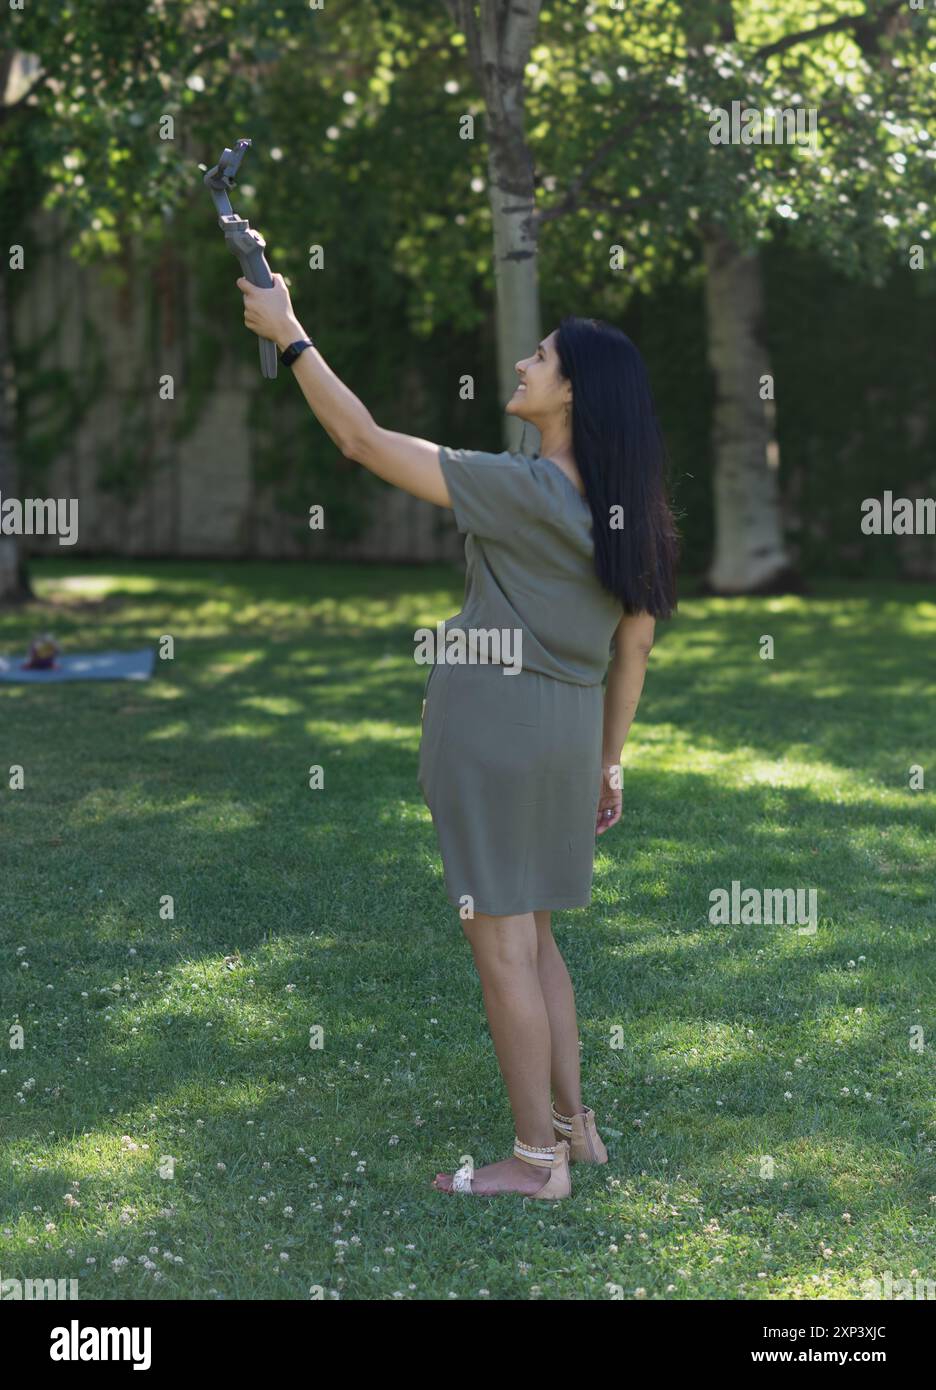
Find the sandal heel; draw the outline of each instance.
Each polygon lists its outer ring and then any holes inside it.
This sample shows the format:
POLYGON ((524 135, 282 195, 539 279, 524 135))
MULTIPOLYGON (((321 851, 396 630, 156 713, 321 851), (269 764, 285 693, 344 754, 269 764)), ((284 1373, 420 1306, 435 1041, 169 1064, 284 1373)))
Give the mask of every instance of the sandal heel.
POLYGON ((608 1152, 597 1130, 594 1111, 586 1106, 583 1113, 571 1117, 571 1133, 554 1124, 556 1138, 566 1140, 569 1146, 569 1161, 596 1164, 604 1164, 608 1162, 608 1152))
POLYGON ((565 1138, 559 1136, 549 1178, 544 1186, 533 1194, 528 1194, 534 1199, 560 1200, 571 1196, 570 1151, 569 1143, 565 1138))

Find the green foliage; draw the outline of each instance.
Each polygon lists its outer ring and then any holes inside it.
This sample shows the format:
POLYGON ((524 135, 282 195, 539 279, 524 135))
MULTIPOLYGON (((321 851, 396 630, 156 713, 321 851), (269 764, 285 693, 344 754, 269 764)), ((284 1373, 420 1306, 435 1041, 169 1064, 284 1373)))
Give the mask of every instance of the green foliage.
MULTIPOLYGON (((200 175, 239 134, 254 138, 234 204, 266 236, 272 264, 289 277, 299 315, 333 367, 385 425, 444 440, 490 448, 501 436, 490 316, 493 276, 485 117, 463 39, 436 0, 406 7, 271 5, 255 0, 127 7, 89 0, 80 6, 33 5, 9 22, 12 40, 38 55, 47 79, 35 103, 8 116, 13 139, 0 153, 0 227, 15 241, 28 203, 43 199, 71 220, 75 254, 85 259, 111 255, 135 237, 134 293, 143 298, 155 363, 162 311, 152 272, 167 243, 189 287, 187 353, 174 411, 176 440, 189 436, 212 389, 219 353, 236 336, 251 376, 258 489, 271 489, 286 511, 327 496, 340 535, 357 532, 379 487, 334 464, 333 446, 311 420, 288 377, 272 386, 255 375, 256 344, 242 329, 235 263, 223 246, 200 175), (459 402, 456 383, 467 372, 476 380, 476 401, 459 402), (475 140, 458 138, 464 115, 476 116, 475 140), (324 270, 308 266, 313 246, 325 248, 324 270), (19 213, 8 211, 14 182, 22 193, 19 213)), ((841 399, 876 400, 849 448, 870 482, 887 480, 896 447, 900 471, 919 476, 930 424, 905 435, 908 414, 931 419, 925 350, 919 346, 932 274, 907 278, 908 247, 932 248, 934 135, 926 127, 936 46, 930 17, 875 0, 856 27, 854 6, 834 0, 822 22, 843 26, 782 49, 777 41, 818 24, 808 0, 733 5, 721 0, 662 6, 651 0, 589 10, 559 0, 545 8, 526 76, 526 129, 536 165, 541 283, 546 317, 588 312, 628 326, 648 357, 670 443, 691 568, 704 565, 711 528, 709 417, 711 399, 698 280, 699 247, 709 221, 723 220, 742 243, 777 247, 788 280, 771 294, 769 325, 778 381, 783 474, 805 558, 819 567, 851 540, 838 481, 839 405, 825 398, 824 383, 841 381, 841 399), (786 105, 795 101, 820 108, 820 148, 711 145, 708 112, 716 104, 786 105), (876 340, 918 344, 911 354, 869 351, 861 310, 870 284, 878 302, 904 305, 913 328, 896 312, 876 340), (807 342, 791 305, 828 291, 831 304, 807 342), (902 390, 882 384, 900 359, 902 390), (840 325, 849 346, 836 350, 831 325, 840 325), (621 247, 625 270, 608 264, 613 246, 621 247)), ((142 479, 130 448, 107 462, 106 481, 131 497, 142 479)), ((39 458, 53 453, 53 436, 27 401, 30 441, 39 427, 39 458)), ((122 401, 118 429, 129 438, 136 407, 122 401)), ((875 563, 892 564, 886 547, 876 547, 875 563)))

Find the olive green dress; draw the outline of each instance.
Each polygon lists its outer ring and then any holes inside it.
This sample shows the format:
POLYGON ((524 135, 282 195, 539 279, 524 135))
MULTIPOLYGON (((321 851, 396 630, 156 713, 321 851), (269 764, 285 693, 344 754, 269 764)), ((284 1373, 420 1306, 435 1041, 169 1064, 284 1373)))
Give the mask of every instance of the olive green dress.
POLYGON ((448 899, 454 906, 493 916, 585 906, 590 903, 601 770, 603 687, 612 636, 624 610, 618 600, 602 588, 594 572, 590 506, 566 475, 549 459, 508 452, 493 453, 440 446, 439 455, 459 531, 466 534, 466 582, 462 612, 445 621, 445 630, 508 630, 514 645, 501 657, 505 662, 522 652, 522 670, 506 675, 502 665, 440 662, 431 666, 424 690, 418 779, 438 836, 448 899))

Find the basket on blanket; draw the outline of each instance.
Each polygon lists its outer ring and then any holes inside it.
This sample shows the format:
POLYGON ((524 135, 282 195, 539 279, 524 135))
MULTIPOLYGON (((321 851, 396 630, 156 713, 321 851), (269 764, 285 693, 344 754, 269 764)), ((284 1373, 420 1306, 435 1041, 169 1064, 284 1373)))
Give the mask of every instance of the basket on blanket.
POLYGON ((30 646, 28 659, 22 665, 24 669, 40 670, 53 669, 56 664, 56 658, 60 651, 59 645, 51 634, 42 634, 33 639, 30 646))

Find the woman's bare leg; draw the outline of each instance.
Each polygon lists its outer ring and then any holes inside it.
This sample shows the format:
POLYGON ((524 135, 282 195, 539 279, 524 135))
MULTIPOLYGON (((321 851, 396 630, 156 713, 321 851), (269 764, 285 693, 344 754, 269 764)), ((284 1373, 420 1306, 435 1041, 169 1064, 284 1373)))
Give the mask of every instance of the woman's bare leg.
MULTIPOLYGON (((550 1147, 556 1143, 550 1108, 550 1025, 537 967, 538 935, 532 912, 513 916, 477 915, 462 924, 475 958, 493 1042, 513 1113, 516 1137, 528 1145, 550 1147)), ((473 1185, 474 1192, 514 1191, 535 1192, 547 1182, 550 1170, 536 1167, 514 1157, 475 1170, 473 1185)), ((451 1174, 439 1174, 434 1185, 446 1191, 451 1188, 451 1174)))
POLYGON ((545 910, 534 913, 538 941, 537 966, 541 990, 549 1022, 551 1041, 551 1080, 554 1104, 561 1115, 572 1116, 583 1111, 580 1084, 580 1060, 574 991, 568 971, 551 931, 551 911, 545 910))

